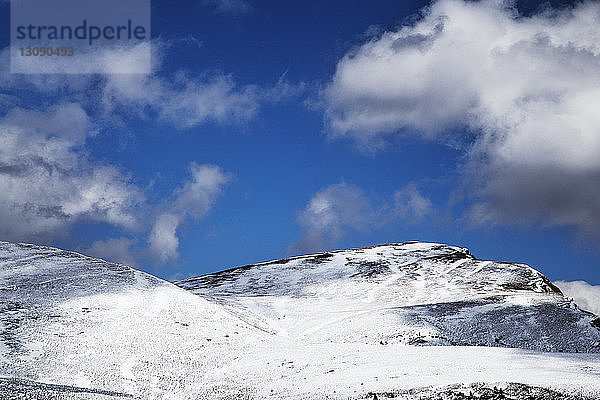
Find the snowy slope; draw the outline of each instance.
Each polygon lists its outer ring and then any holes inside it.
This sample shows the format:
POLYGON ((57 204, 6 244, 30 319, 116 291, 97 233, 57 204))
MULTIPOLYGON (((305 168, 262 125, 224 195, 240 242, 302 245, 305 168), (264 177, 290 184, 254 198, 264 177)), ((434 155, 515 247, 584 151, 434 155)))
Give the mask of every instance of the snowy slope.
POLYGON ((145 398, 188 398, 182 396, 219 390, 217 383, 192 390, 206 373, 228 362, 245 347, 259 341, 262 333, 235 318, 218 306, 140 271, 73 253, 45 247, 0 243, 0 375, 37 382, 66 385, 123 394, 137 394, 145 398))
POLYGON ((600 358, 597 352, 598 331, 589 324, 595 317, 575 309, 544 277, 529 267, 475 260, 466 250, 449 246, 415 243, 336 252, 249 266, 178 283, 196 294, 131 268, 52 248, 0 242, 0 399, 115 399, 119 398, 187 400, 212 399, 358 399, 382 397, 437 399, 449 390, 482 393, 496 386, 511 390, 525 392, 509 382, 554 389, 566 393, 579 393, 600 399, 600 358), (497 334, 513 335, 497 342, 493 339, 497 334), (557 353, 561 350, 590 351, 586 353, 557 353), (487 345, 483 346, 452 346, 448 344, 487 345), (469 386, 484 381, 486 386, 469 386), (538 348, 555 352, 531 351, 538 348))
POLYGON ((403 243, 305 256, 238 268, 177 282, 179 286, 224 305, 248 321, 276 334, 318 342, 433 345, 469 345, 507 347, 556 352, 600 352, 600 330, 591 324, 597 316, 580 310, 540 273, 525 265, 478 260, 464 248, 428 243, 403 243))

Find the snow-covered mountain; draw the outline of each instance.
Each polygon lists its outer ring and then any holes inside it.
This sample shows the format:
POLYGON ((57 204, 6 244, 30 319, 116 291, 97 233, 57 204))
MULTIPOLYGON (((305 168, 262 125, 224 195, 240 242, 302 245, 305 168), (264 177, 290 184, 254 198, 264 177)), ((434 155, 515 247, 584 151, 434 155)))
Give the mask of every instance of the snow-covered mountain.
POLYGON ((600 395, 600 323, 595 315, 580 310, 540 273, 524 265, 476 260, 466 249, 438 244, 406 243, 324 253, 246 266, 171 284, 134 269, 73 253, 45 247, 0 242, 0 399, 106 399, 111 398, 168 399, 351 399, 383 397, 411 398, 459 398, 460 393, 493 399, 512 393, 511 398, 561 398, 566 393, 595 398, 600 395))
POLYGON ((600 352, 600 326, 593 327, 595 315, 581 311, 570 301, 542 274, 526 265, 478 260, 464 248, 428 243, 403 243, 305 256, 236 268, 175 283, 181 287, 226 306, 235 314, 266 331, 318 342, 398 343, 420 345, 470 345, 520 348, 556 352, 600 352))
POLYGON ((51 248, 0 242, 0 374, 5 378, 19 378, 12 384, 21 387, 42 384, 66 385, 65 391, 119 396, 136 393, 143 398, 191 398, 216 390, 203 377, 228 363, 248 345, 263 336, 261 332, 228 313, 220 306, 185 291, 167 282, 131 268, 51 248), (194 389, 202 381, 203 387, 194 389))

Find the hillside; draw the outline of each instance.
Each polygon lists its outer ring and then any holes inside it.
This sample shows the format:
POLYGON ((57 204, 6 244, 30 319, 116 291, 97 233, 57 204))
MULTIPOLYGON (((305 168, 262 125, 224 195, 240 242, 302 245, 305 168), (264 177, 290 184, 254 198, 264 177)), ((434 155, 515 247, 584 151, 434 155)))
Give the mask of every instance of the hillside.
POLYGON ((226 306, 239 316, 269 332, 321 342, 394 343, 421 345, 469 345, 519 348, 555 352, 600 352, 600 330, 592 325, 596 316, 581 311, 570 301, 542 274, 526 265, 478 260, 464 248, 428 243, 402 243, 311 255, 247 266, 176 282, 181 287, 226 306))
POLYGON ((237 268, 172 284, 128 267, 53 248, 0 242, 0 399, 115 399, 119 398, 180 400, 217 399, 357 399, 388 398, 457 399, 470 393, 476 398, 529 399, 532 393, 543 399, 591 399, 600 396, 599 330, 592 325, 597 318, 576 308, 541 273, 522 265, 477 260, 465 249, 437 244, 407 243, 310 255, 237 268))

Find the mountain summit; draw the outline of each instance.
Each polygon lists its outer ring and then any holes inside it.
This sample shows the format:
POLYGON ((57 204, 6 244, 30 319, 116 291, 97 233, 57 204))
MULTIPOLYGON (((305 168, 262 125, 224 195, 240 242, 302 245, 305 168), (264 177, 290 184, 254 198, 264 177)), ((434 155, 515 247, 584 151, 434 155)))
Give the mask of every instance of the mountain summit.
POLYGON ((591 399, 600 396, 600 333, 597 316, 581 310, 541 273, 525 265, 478 260, 463 248, 438 244, 410 242, 323 253, 246 266, 172 283, 128 267, 49 247, 0 242, 0 399, 103 399, 131 398, 143 400, 254 399, 458 399, 466 393, 473 399, 591 399))

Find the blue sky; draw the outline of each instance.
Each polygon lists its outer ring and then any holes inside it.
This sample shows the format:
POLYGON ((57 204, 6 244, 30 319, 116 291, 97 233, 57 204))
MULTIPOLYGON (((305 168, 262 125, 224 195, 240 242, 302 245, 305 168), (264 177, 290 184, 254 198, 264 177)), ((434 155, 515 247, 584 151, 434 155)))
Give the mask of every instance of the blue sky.
MULTIPOLYGON (((600 101, 600 42, 595 24, 600 18, 600 6, 588 3, 522 1, 518 3, 443 1, 433 2, 351 1, 259 2, 238 0, 152 1, 153 74, 37 75, 10 74, 4 50, 0 83, 0 239, 50 244, 134 265, 169 280, 306 252, 415 240, 447 243, 467 247, 478 257, 531 264, 554 280, 582 280, 599 285, 600 163, 595 156, 600 148, 600 124, 592 107, 600 101)), ((9 3, 0 3, 2 48, 9 46, 9 3)), ((115 66, 125 61, 115 56, 115 66)))

